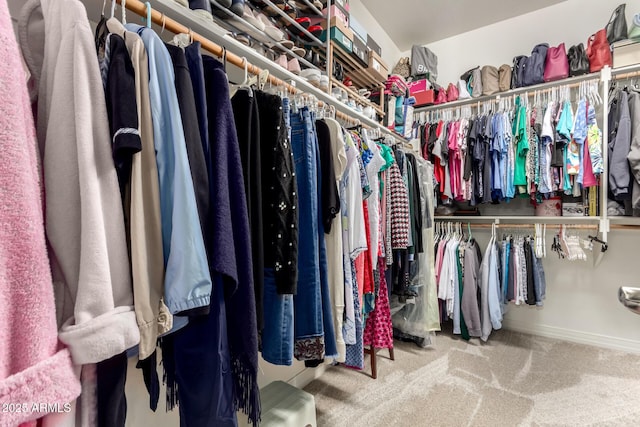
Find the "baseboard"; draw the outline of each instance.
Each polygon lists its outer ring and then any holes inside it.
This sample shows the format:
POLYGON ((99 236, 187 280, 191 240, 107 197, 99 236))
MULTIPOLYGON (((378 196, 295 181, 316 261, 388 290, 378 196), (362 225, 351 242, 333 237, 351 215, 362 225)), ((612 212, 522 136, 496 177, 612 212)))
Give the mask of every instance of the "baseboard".
POLYGON ((582 344, 640 354, 640 341, 614 337, 598 334, 551 326, 534 324, 506 319, 503 322, 503 327, 508 330, 562 340, 582 344))
POLYGON ((301 389, 307 385, 314 380, 320 377, 325 371, 332 366, 324 363, 315 368, 306 368, 288 380, 287 383, 301 389))

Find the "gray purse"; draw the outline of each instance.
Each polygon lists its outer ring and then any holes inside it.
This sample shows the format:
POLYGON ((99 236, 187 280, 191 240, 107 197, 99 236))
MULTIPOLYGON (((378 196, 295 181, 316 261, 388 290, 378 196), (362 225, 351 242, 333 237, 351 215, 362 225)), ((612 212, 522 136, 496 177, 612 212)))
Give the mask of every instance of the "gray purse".
POLYGON ((437 80, 437 56, 430 50, 426 46, 414 45, 411 52, 411 74, 413 77, 424 76, 433 83, 437 80))

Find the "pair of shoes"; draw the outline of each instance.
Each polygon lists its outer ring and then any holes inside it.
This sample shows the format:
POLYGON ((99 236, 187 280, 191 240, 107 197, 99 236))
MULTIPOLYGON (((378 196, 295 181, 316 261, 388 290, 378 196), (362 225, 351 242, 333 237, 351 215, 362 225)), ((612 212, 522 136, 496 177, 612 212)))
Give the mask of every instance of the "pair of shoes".
POLYGON ((294 57, 293 59, 287 60, 287 56, 285 54, 281 54, 276 61, 278 65, 294 74, 299 75, 301 71, 300 65, 298 59, 294 57))
MULTIPOLYGON (((239 17, 243 17, 244 12, 245 0, 216 0, 215 3, 210 2, 211 9, 215 15, 223 19, 229 19, 229 15, 219 10, 220 7, 228 9, 239 17)), ((195 0, 199 2, 201 0, 195 0)), ((188 0, 191 2, 192 0, 188 0)))

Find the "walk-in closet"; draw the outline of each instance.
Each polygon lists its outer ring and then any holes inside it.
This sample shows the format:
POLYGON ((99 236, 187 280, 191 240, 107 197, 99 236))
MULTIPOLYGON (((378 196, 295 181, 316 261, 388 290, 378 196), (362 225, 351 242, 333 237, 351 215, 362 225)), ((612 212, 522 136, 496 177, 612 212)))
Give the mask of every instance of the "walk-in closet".
POLYGON ((633 426, 640 415, 640 167, 640 0, 537 0, 525 2, 444 0, 0 0, 0 427, 141 427, 633 426))

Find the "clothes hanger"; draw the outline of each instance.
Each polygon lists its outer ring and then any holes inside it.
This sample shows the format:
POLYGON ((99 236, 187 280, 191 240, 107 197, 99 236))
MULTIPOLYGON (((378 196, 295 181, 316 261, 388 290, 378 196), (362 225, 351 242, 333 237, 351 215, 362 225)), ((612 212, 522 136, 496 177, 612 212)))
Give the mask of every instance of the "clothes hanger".
POLYGON ((152 21, 151 16, 152 8, 150 2, 146 1, 148 2, 145 2, 146 12, 146 27, 150 29, 152 25, 152 21))
MULTIPOLYGON (((248 62, 246 57, 242 57, 243 61, 244 69, 244 78, 243 82, 238 85, 233 84, 229 84, 229 97, 231 98, 237 93, 238 89, 243 88, 243 89, 248 88, 250 96, 254 96, 250 87, 250 86, 246 87, 246 83, 248 82, 248 62)), ((226 62, 226 50, 223 50, 224 59, 226 62)))

